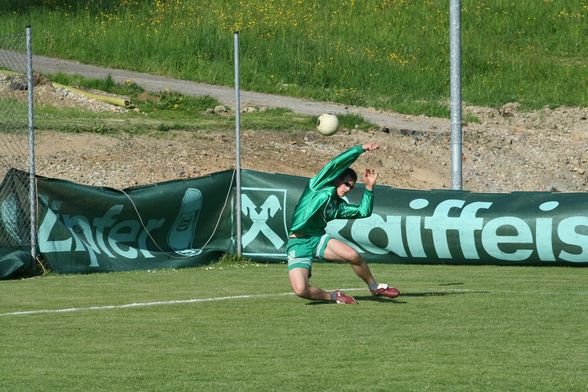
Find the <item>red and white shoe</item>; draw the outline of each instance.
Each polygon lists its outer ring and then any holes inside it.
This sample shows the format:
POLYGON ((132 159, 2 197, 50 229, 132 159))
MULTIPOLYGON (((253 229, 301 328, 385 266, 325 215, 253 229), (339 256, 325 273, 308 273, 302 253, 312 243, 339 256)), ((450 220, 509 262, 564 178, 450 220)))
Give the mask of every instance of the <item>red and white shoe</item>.
POLYGON ((371 290, 371 294, 377 296, 381 296, 391 298, 395 298, 399 296, 400 294, 399 290, 395 288, 391 287, 390 287, 386 284, 379 284, 377 289, 375 290, 371 290))
POLYGON ((357 304, 356 299, 351 296, 349 296, 340 291, 336 291, 336 303, 339 304, 357 304))

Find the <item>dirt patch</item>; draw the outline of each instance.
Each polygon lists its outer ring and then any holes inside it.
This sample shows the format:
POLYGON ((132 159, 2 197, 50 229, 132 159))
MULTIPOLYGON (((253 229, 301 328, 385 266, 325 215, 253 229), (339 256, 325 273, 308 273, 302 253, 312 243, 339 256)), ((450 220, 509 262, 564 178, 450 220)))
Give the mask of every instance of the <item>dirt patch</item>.
MULTIPOLYGON (((464 106, 464 112, 471 112, 480 119, 481 124, 468 124, 463 126, 463 189, 479 192, 542 191, 586 191, 588 181, 588 108, 562 108, 522 112, 515 103, 497 109, 464 106)), ((90 134, 66 134, 40 130, 37 137, 37 168, 40 175, 65 179, 85 184, 121 188, 181 178, 192 178, 235 167, 235 139, 231 132, 200 131, 170 132, 163 137, 109 136, 90 134)), ((341 129, 335 136, 325 137, 313 131, 242 130, 241 151, 243 169, 303 176, 311 176, 333 156, 353 145, 373 141, 381 144, 379 152, 363 155, 354 167, 359 171, 369 166, 379 173, 379 183, 400 188, 429 189, 451 188, 451 147, 448 127, 435 127, 427 132, 383 128, 366 131, 341 129)), ((111 105, 78 97, 69 91, 66 95, 48 84, 41 84, 36 90, 36 104, 78 105, 90 110, 112 111, 114 116, 119 109, 111 105)), ((413 118, 416 123, 428 120, 420 116, 413 118)))

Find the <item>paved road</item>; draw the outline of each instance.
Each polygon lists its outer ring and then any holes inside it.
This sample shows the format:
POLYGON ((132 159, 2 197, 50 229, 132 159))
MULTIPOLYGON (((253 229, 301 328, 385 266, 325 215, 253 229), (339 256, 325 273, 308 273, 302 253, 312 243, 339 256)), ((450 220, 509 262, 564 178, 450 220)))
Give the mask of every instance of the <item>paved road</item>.
MULTIPOLYGON (((325 102, 319 102, 272 94, 267 94, 240 90, 240 97, 241 107, 250 106, 285 108, 300 113, 317 116, 326 112, 337 114, 355 114, 381 127, 397 131, 438 132, 443 129, 449 131, 449 119, 430 118, 419 116, 407 116, 392 112, 377 111, 372 108, 357 107, 325 102)), ((214 97, 224 105, 234 108, 235 104, 235 89, 233 88, 186 81, 155 75, 83 64, 76 62, 40 56, 33 56, 33 69, 42 73, 65 73, 76 74, 90 78, 105 78, 109 75, 117 82, 132 80, 147 90, 153 92, 158 92, 166 89, 190 96, 201 96, 206 95, 214 97)), ((0 50, 1 57, 4 51, 0 50)))

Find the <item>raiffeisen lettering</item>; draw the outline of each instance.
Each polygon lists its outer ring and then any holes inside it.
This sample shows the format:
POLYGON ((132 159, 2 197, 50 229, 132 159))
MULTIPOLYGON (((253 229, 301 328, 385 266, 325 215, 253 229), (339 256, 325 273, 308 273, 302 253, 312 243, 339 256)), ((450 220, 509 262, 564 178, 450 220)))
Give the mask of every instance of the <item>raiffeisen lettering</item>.
MULTIPOLYGON (((555 224, 552 214, 561 204, 557 201, 546 201, 539 205, 536 218, 530 221, 512 215, 498 216, 494 213, 491 218, 483 218, 481 212, 490 210, 494 203, 485 201, 466 202, 458 199, 447 199, 438 203, 429 215, 421 214, 403 216, 373 214, 370 218, 352 221, 350 230, 351 238, 358 246, 354 246, 358 251, 382 254, 393 253, 402 258, 425 259, 425 258, 481 260, 480 250, 496 260, 518 262, 527 260, 536 252, 538 260, 548 262, 558 261, 583 262, 588 258, 588 216, 573 216, 565 217, 555 224), (373 243, 373 236, 378 237, 378 244, 373 243)), ((335 238, 342 238, 341 231, 349 225, 348 221, 332 221, 326 229, 335 238)), ((423 197, 410 201, 409 206, 412 211, 418 212, 426 209, 431 210, 431 202, 423 197)))

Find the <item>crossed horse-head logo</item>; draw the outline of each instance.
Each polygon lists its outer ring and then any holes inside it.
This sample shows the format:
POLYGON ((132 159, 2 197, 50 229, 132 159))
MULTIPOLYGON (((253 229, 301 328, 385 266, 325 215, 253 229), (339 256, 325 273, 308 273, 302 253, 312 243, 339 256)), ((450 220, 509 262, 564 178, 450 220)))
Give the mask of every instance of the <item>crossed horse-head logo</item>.
MULTIPOLYGON (((269 242, 273 248, 273 252, 280 249, 284 246, 287 233, 285 218, 285 190, 267 189, 253 188, 249 192, 241 194, 241 206, 243 215, 249 218, 248 223, 250 225, 242 237, 242 246, 245 249, 257 240, 267 244, 269 242), (284 199, 281 201, 277 194, 283 193, 284 199), (256 205, 252 198, 258 202, 256 205), (278 214, 281 210, 282 214, 278 214), (269 195, 264 198, 269 192, 269 195)), ((266 245, 261 248, 272 248, 266 245)))

